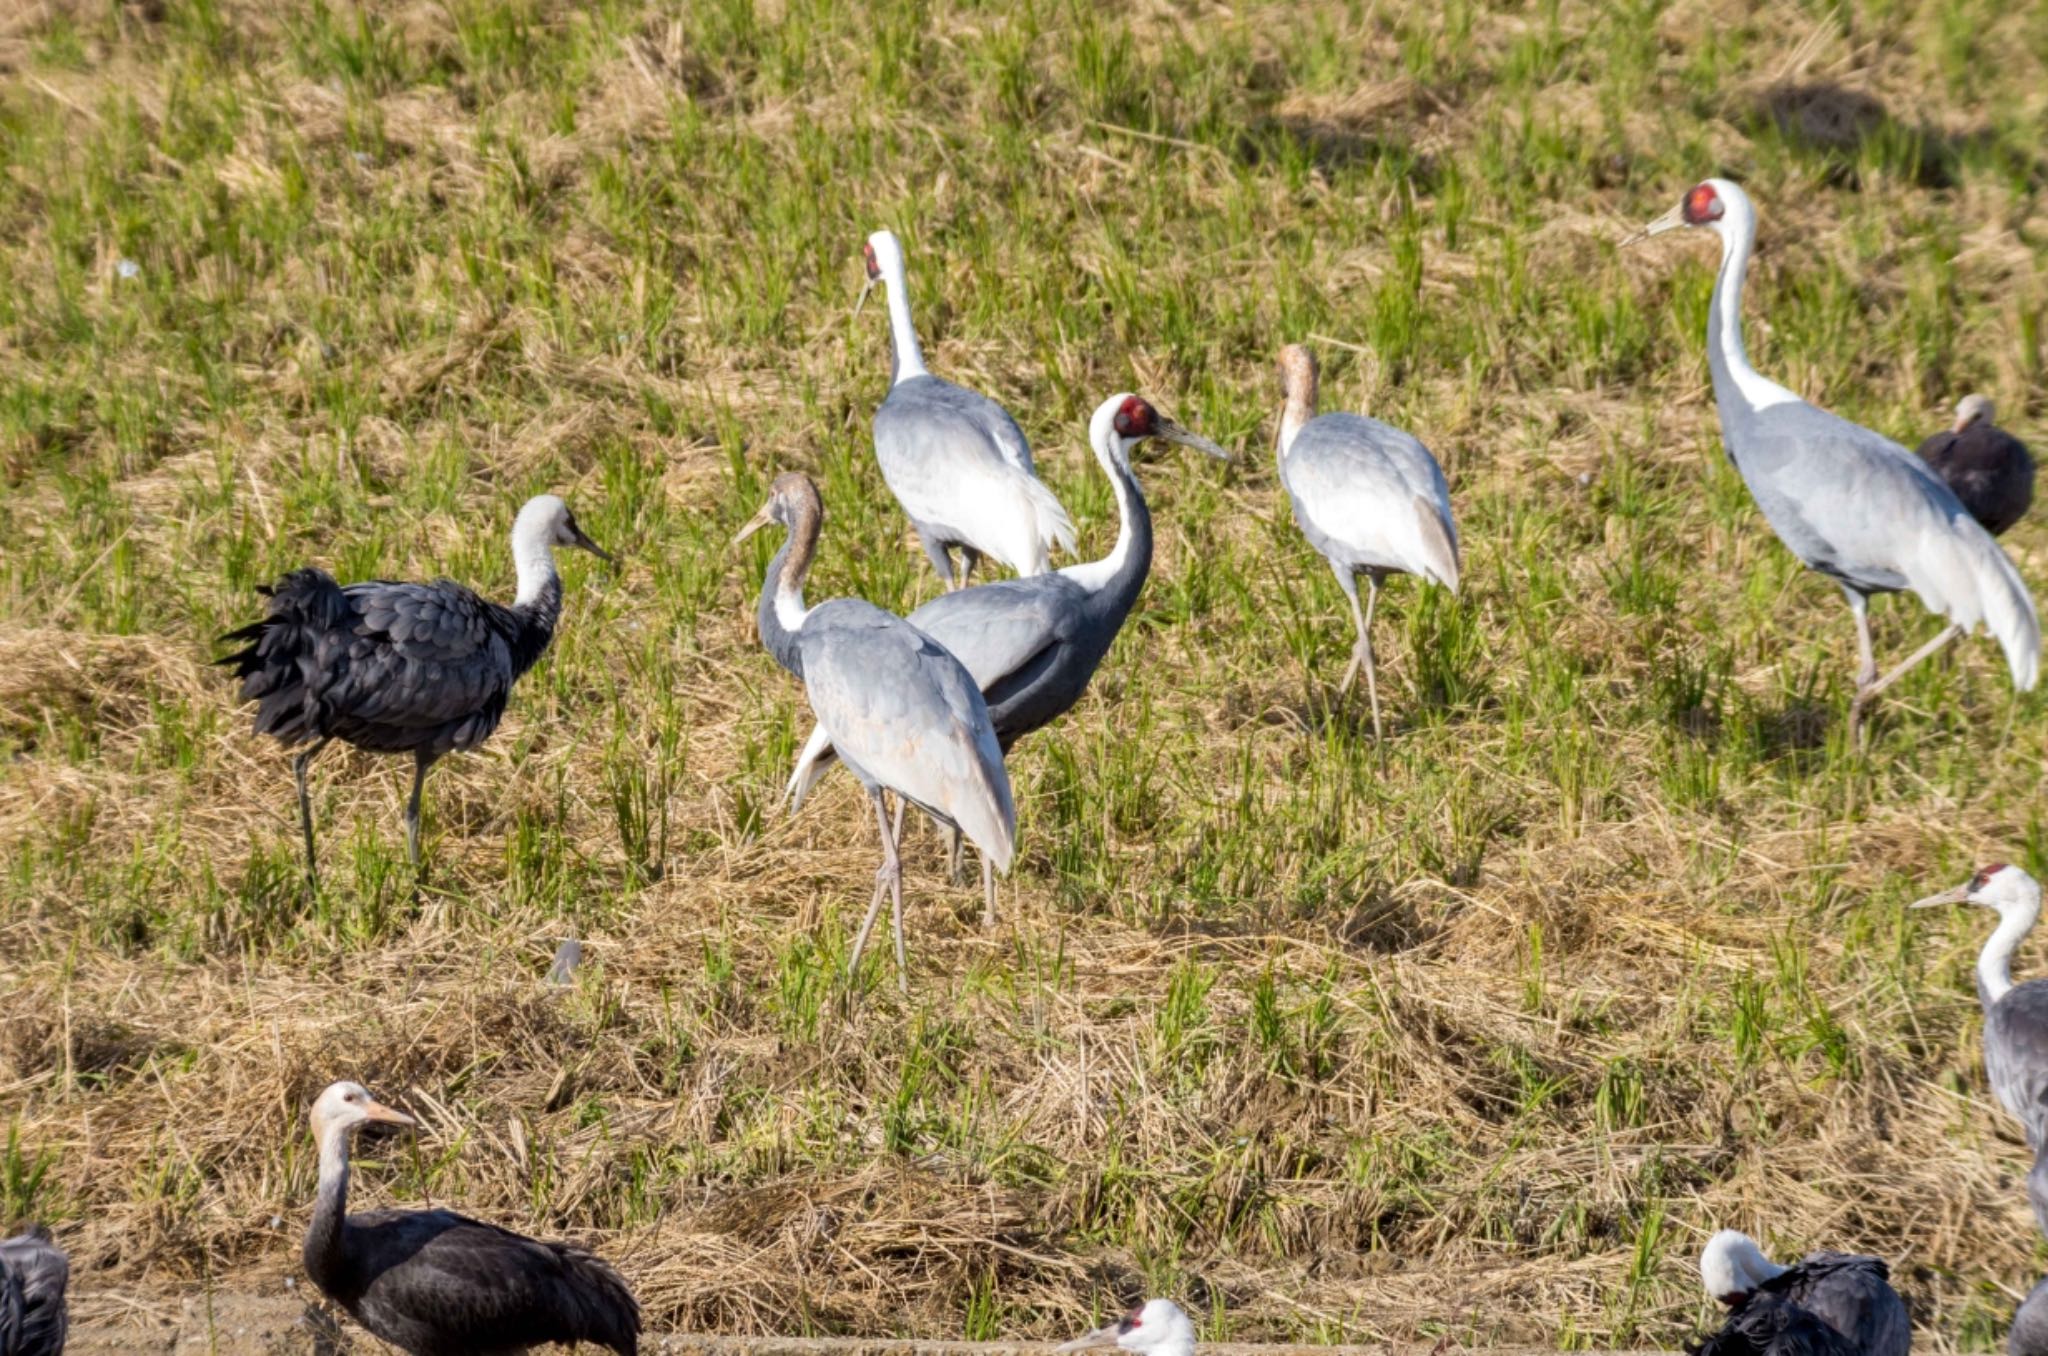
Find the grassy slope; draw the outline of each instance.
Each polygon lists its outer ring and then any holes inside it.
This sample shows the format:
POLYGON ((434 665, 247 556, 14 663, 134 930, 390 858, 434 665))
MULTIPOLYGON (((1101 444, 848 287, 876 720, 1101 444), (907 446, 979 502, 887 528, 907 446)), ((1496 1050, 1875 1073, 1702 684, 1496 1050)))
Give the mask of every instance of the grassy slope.
MULTIPOLYGON (((1612 242, 1709 170, 1744 178, 1764 216, 1749 313, 1760 367, 1909 442, 1977 386, 2024 432, 2039 412, 2045 11, 2001 4, 1340 6, 601 3, 585 15, 527 0, 382 7, 76 2, 0 20, 0 939, 0 1218, 51 1217, 79 1255, 81 1293, 277 1283, 312 1188, 302 1108, 327 1079, 352 1074, 423 1114, 431 1132, 365 1167, 363 1198, 449 1201, 519 1226, 588 1236, 621 1261, 659 1320, 735 1329, 1044 1335, 1140 1288, 1187 1296, 1212 1335, 1669 1343, 1706 1315, 1689 1263, 1706 1230, 1746 1225, 1781 1252, 1834 1244, 1897 1258, 1929 1337, 1982 1346, 2043 1263, 2022 1199, 2023 1152, 1982 1088, 1967 970, 1982 923, 1897 908, 1990 854, 2045 865, 2037 789, 2048 715, 1979 640, 1899 688, 1868 760, 1847 753, 1838 722, 1853 645, 1841 598, 1775 544, 1719 450, 1701 351, 1710 244, 1670 239, 1623 258, 1612 242), (833 979, 867 895, 874 841, 843 775, 791 823, 772 804, 805 719, 800 693, 751 643, 747 604, 771 544, 726 545, 776 469, 810 469, 830 508, 817 588, 906 608, 932 588, 865 442, 887 368, 883 320, 848 317, 861 235, 886 222, 903 232, 932 365, 1006 401, 1097 554, 1115 526, 1079 424, 1104 393, 1130 387, 1247 455, 1227 470, 1169 453, 1144 467, 1163 531, 1147 598, 1081 709, 1014 756, 1024 851, 993 938, 923 832, 912 844, 912 998, 900 1002, 880 947, 848 1018, 833 979), (628 562, 615 576, 571 559, 564 631, 488 748, 432 775, 429 888, 415 895, 403 855, 404 763, 330 754, 316 774, 327 888, 300 899, 288 771, 203 662, 284 568, 456 577, 509 592, 504 533, 520 498, 547 487, 628 562), (1327 399, 1414 427, 1450 470, 1467 549, 1462 599, 1391 589, 1380 634, 1396 735, 1376 754, 1358 704, 1328 705, 1350 639, 1339 592, 1291 525, 1269 461, 1276 347, 1322 335, 1327 399), (568 995, 537 986, 555 939, 575 930, 595 957, 568 995)), ((1931 627, 1910 599, 1879 606, 1881 654, 1899 655, 1931 627)), ((2040 582, 2043 529, 2025 524, 2011 549, 2040 582)))

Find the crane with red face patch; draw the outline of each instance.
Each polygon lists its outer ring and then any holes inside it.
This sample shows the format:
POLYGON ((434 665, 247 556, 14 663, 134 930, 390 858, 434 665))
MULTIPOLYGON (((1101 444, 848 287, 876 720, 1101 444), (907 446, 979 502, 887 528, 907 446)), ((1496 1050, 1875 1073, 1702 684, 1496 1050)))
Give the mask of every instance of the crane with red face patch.
POLYGON ((2024 868, 1994 862, 1979 869, 1967 883, 1914 902, 1913 909, 1964 903, 1993 910, 2000 922, 1982 948, 1975 967, 1976 986, 1984 1018, 1982 1045, 1987 1078, 2000 1105, 2021 1123, 2036 1162, 2029 1178, 2029 1196, 2040 1228, 2048 1236, 2048 1072, 2048 978, 2015 984, 2009 971, 2012 955, 2040 917, 2042 886, 2024 868))
POLYGON ((1038 478, 1029 444, 1013 417, 992 399, 929 373, 911 318, 902 246, 893 233, 883 229, 870 235, 863 248, 867 279, 855 312, 877 285, 884 286, 892 333, 892 385, 872 421, 876 455, 885 482, 907 513, 937 573, 948 589, 964 587, 978 559, 986 555, 1028 577, 1046 572, 1052 550, 1072 552, 1075 542, 1073 522, 1054 494, 1038 478), (962 563, 956 576, 951 552, 961 551, 962 563))
POLYGON ((1192 1322, 1181 1308, 1170 1299, 1152 1298, 1135 1307, 1118 1320, 1055 1348, 1060 1354, 1104 1347, 1113 1347, 1142 1356, 1194 1356, 1196 1334, 1192 1322))
POLYGON ((2011 561, 1928 465, 1893 441, 1813 405, 1754 370, 1743 343, 1741 295, 1756 237, 1756 214, 1745 192, 1729 180, 1709 179, 1690 189, 1676 208, 1622 242, 1625 246, 1680 227, 1709 230, 1721 240, 1722 256, 1707 323, 1708 358, 1725 448, 1774 532, 1806 565, 1836 581, 1850 604, 1857 628, 1860 663, 1849 713, 1850 738, 1860 746, 1864 713, 1880 694, 1955 638, 1983 625, 2001 644, 2015 688, 2029 690, 2038 677, 2041 636, 2033 600, 2011 561), (1876 666, 1867 616, 1871 595, 1909 590, 1950 623, 1940 634, 1881 677, 1876 666))

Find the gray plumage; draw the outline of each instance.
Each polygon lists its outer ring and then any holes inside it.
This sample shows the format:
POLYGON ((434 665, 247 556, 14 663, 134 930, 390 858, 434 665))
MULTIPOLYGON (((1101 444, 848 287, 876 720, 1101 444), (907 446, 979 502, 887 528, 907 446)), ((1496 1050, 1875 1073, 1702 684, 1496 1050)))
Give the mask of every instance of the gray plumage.
POLYGON ((1351 660, 1339 689, 1345 692, 1362 668, 1365 673, 1376 739, 1383 734, 1370 629, 1380 588, 1389 575, 1407 573, 1457 592, 1460 578, 1459 542, 1446 478, 1431 452, 1411 434, 1375 419, 1348 413, 1318 414, 1318 367, 1312 352, 1300 345, 1289 345, 1278 356, 1286 398, 1277 435, 1279 471, 1301 532, 1329 563, 1350 604, 1356 635, 1351 660), (1370 585, 1367 602, 1361 609, 1356 580, 1362 573, 1370 585))
MULTIPOLYGON (((1028 578, 1001 581, 943 594, 911 613, 908 622, 935 639, 960 661, 982 692, 1002 751, 1071 709, 1078 702, 1132 610, 1149 572, 1153 550, 1153 521, 1130 461, 1136 446, 1148 438, 1163 438, 1227 459, 1228 452, 1166 418, 1137 396, 1122 392, 1102 402, 1091 419, 1091 443, 1118 499, 1121 523, 1115 550, 1102 560, 1028 578)), ((835 756, 821 726, 807 742, 790 784, 791 809, 796 809, 835 756)), ((772 610, 772 597, 764 590, 763 606, 772 610)))
POLYGON ((25 1233, 0 1241, 0 1356, 58 1356, 63 1351, 68 1330, 67 1291, 69 1275, 69 1261, 42 1226, 33 1226, 25 1233))
POLYGON ((2040 636, 2033 601, 2010 560, 1928 465, 1885 437, 1812 405, 1754 371, 1742 345, 1741 294, 1755 234, 1755 211, 1739 186, 1714 178, 1692 188, 1680 205, 1634 238, 1684 226, 1710 227, 1723 240, 1723 256, 1708 319, 1708 357, 1725 448, 1772 529, 1803 563, 1840 584, 1858 627, 1859 667, 1849 726, 1860 741, 1862 712, 1876 696, 1954 637, 1984 624, 2003 648, 2015 688, 2031 689, 2038 675, 2040 636), (1880 679, 1870 643, 1867 606, 1872 594, 1910 590, 1951 625, 1880 679))
POLYGON ((2008 1356, 2048 1356, 2048 1278, 2035 1285, 2016 1310, 2008 1336, 2008 1356))
POLYGON ((414 754, 415 774, 406 814, 409 857, 417 865, 421 790, 427 770, 442 755, 479 746, 498 726, 512 686, 546 650, 558 621, 562 595, 551 547, 573 546, 610 559, 585 536, 561 500, 541 495, 523 507, 512 531, 520 594, 511 606, 499 605, 450 580, 421 583, 374 581, 343 586, 318 568, 299 569, 264 591, 271 598, 264 619, 222 637, 245 646, 217 661, 237 674, 242 700, 257 702, 254 730, 304 751, 294 761, 310 877, 317 873, 306 774, 313 758, 333 739, 373 752, 414 754))
POLYGON ((877 231, 864 246, 868 279, 862 298, 878 283, 886 287, 892 334, 892 386, 873 418, 876 457, 886 483, 909 517, 932 564, 947 588, 964 587, 979 557, 990 556, 1027 577, 1047 571, 1050 551, 1074 549, 1073 522, 1052 492, 1037 478, 1030 446, 1014 419, 992 399, 928 373, 910 317, 901 247, 891 232, 877 231), (957 547, 964 562, 956 576, 950 554, 957 547))
POLYGON ((1001 750, 986 704, 971 676, 943 646, 903 619, 857 599, 838 599, 809 608, 802 595, 822 522, 822 505, 815 487, 804 475, 779 476, 767 503, 740 534, 740 540, 773 521, 786 526, 790 539, 762 586, 771 603, 758 612, 764 646, 802 680, 814 713, 844 762, 868 790, 882 838, 884 860, 848 969, 857 963, 885 895, 890 896, 900 982, 907 986, 901 922, 901 867, 884 797, 889 792, 964 833, 998 871, 1007 871, 1014 851, 1015 811, 1001 750))
POLYGON ((517 1356, 543 1344, 588 1342, 626 1356, 635 1356, 641 1324, 638 1304, 619 1274, 594 1254, 568 1243, 540 1241, 442 1209, 346 1212, 349 1138, 355 1125, 377 1120, 409 1125, 409 1118, 376 1104, 358 1084, 339 1083, 326 1090, 313 1112, 321 1149, 321 1183, 301 1256, 312 1281, 372 1334, 414 1356, 517 1356))
POLYGON ((2019 439, 1995 424, 1995 410, 1987 396, 1972 394, 1958 403, 1956 425, 1924 440, 1915 452, 1945 483, 1974 519, 1994 536, 2002 534, 2022 518, 2031 504, 2036 467, 2027 448, 2019 439))

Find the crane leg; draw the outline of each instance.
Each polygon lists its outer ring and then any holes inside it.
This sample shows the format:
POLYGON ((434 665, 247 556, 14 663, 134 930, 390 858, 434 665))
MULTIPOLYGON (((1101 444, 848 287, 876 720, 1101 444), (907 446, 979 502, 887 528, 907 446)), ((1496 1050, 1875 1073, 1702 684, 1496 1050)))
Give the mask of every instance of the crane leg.
POLYGON ((884 860, 876 875, 876 888, 848 965, 849 981, 857 974, 859 961, 878 914, 885 893, 893 897, 892 919, 895 932, 900 988, 908 992, 901 924, 901 865, 890 823, 890 816, 885 797, 880 788, 872 788, 870 794, 883 844, 884 860))
POLYGON ((1378 573, 1367 573, 1369 589, 1368 598, 1362 611, 1357 594, 1355 576, 1339 569, 1339 577, 1344 586, 1353 614, 1357 637, 1350 662, 1339 690, 1340 696, 1348 691, 1361 668, 1365 672, 1376 742, 1384 737, 1377 693, 1375 657, 1371 646, 1370 629, 1380 587, 1378 573))
POLYGON ((309 749, 294 758, 293 764, 307 865, 307 878, 309 889, 317 891, 318 884, 314 829, 307 782, 308 771, 313 760, 331 740, 323 738, 309 749))
POLYGON ((996 908, 996 884, 992 865, 984 853, 980 859, 984 898, 983 928, 991 931, 995 928, 997 919, 996 908))
POLYGON ((962 546, 961 551, 962 562, 959 577, 959 587, 963 589, 969 586, 971 574, 980 561, 980 553, 968 547, 962 546))
POLYGON ((424 780, 428 769, 435 760, 436 756, 419 750, 416 754, 415 775, 405 814, 409 862, 417 873, 420 865, 419 843, 422 799, 424 780))
POLYGON ((956 827, 949 827, 945 830, 948 843, 949 883, 955 886, 962 884, 964 875, 963 869, 964 839, 960 830, 956 827))
POLYGON ((1851 728, 1860 749, 1863 745, 1861 717, 1868 704, 1912 670, 1964 633, 1964 627, 1951 624, 1883 676, 1861 687, 1852 701, 1851 716, 1851 728))

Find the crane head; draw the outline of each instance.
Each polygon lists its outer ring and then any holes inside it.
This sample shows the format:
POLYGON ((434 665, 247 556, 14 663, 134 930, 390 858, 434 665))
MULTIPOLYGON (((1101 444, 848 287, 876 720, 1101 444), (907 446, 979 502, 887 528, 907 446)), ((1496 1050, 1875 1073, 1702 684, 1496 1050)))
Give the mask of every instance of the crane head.
POLYGON ((1990 908, 2002 914, 2014 909, 2038 911, 2041 895, 2039 883, 2023 868, 2005 863, 1991 863, 1980 868, 1967 883, 1914 902, 1911 908, 1924 908, 1947 904, 1965 903, 1990 908))
POLYGON ((735 546, 772 522, 793 530, 801 523, 822 517, 822 500, 814 483, 803 473, 785 472, 774 481, 768 499, 733 539, 735 546))
POLYGON ((1676 207, 1648 224, 1622 241, 1620 247, 1627 248, 1659 234, 1684 227, 1718 227, 1733 212, 1747 216, 1748 201, 1742 190, 1731 181, 1715 178, 1701 181, 1687 192, 1676 207))
POLYGON ((1769 1260, 1749 1236, 1737 1230, 1724 1229, 1713 1235, 1703 1249, 1699 1261, 1699 1269, 1704 1287, 1711 1296, 1730 1309, 1740 1307, 1767 1281, 1783 1273, 1784 1269, 1769 1260))
POLYGON ((594 543, 580 528, 573 513, 562 499, 553 495, 539 495, 528 501, 517 516, 513 531, 515 541, 533 539, 550 546, 570 547, 586 551, 609 563, 615 563, 614 558, 594 543))
POLYGON ((1162 414, 1143 398, 1131 393, 1120 393, 1110 397, 1099 406, 1091 421, 1091 439, 1099 449, 1129 467, 1131 450, 1147 440, 1157 439, 1176 443, 1224 460, 1232 459, 1229 451, 1162 414))
POLYGON ((1056 1350, 1062 1353, 1112 1345, 1126 1351, 1141 1353, 1158 1353, 1162 1356, 1185 1356, 1193 1351, 1196 1337, 1192 1323, 1178 1305, 1169 1299, 1153 1298, 1134 1308, 1117 1321, 1059 1346, 1056 1350))
POLYGON ((324 1143, 330 1134, 347 1131, 364 1124, 376 1124, 408 1128, 417 1124, 412 1117, 380 1103, 360 1084, 345 1079, 326 1088, 312 1106, 309 1117, 315 1139, 324 1143))
POLYGON ((1971 393, 1961 399, 1956 408, 1955 432, 1960 433, 1979 422, 1989 425, 1994 422, 1995 411, 1991 398, 1980 393, 1971 393))
POLYGON ((865 274, 865 281, 853 311, 857 315, 876 285, 904 277, 904 257, 900 243, 894 233, 886 229, 874 231, 862 246, 865 274))

